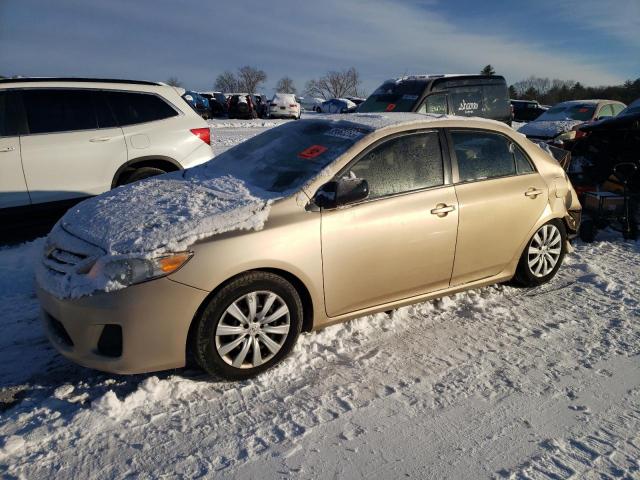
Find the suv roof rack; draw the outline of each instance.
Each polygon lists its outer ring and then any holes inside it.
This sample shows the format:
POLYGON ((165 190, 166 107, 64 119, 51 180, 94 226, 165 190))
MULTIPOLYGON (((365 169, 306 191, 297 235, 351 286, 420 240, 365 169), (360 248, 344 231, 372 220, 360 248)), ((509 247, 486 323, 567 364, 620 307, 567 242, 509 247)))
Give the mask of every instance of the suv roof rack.
POLYGON ((138 80, 109 79, 97 78, 71 77, 20 77, 18 78, 6 78, 0 79, 0 84, 6 83, 49 82, 69 82, 92 83, 117 83, 130 84, 161 86, 165 84, 159 82, 155 82, 138 80))

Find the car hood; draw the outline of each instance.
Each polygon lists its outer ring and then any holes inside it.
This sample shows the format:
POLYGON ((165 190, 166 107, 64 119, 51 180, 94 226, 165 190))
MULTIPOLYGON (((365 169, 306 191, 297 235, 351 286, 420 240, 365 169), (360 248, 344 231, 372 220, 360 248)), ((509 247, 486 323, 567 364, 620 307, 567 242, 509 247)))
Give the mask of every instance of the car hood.
POLYGON ((585 122, 578 120, 562 120, 560 121, 532 121, 521 127, 518 132, 522 133, 528 137, 549 138, 553 138, 560 134, 571 130, 575 126, 585 122))
POLYGON ((201 177, 185 180, 181 172, 175 172, 114 189, 102 195, 86 200, 69 210, 54 227, 46 240, 42 260, 36 268, 37 283, 41 288, 59 298, 75 298, 101 291, 112 291, 127 287, 103 275, 90 272, 95 264, 102 265, 129 258, 153 258, 167 253, 184 251, 199 240, 234 230, 261 230, 268 217, 273 199, 257 195, 242 181, 230 175, 206 179, 201 177))
POLYGON ((253 195, 243 181, 230 176, 225 176, 206 180, 198 179, 184 179, 181 171, 152 178, 116 189, 99 196, 84 201, 68 211, 58 223, 67 232, 101 248, 110 255, 147 254, 182 251, 198 240, 231 230, 246 229, 260 229, 266 220, 271 200, 253 195))

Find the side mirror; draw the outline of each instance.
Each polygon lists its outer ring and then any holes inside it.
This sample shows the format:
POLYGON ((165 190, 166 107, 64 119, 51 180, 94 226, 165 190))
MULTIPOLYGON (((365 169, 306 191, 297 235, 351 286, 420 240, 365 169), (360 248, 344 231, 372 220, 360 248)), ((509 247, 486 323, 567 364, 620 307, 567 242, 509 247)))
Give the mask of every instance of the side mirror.
POLYGON ((321 208, 330 209, 365 199, 369 193, 369 188, 368 183, 365 179, 351 178, 345 178, 338 180, 333 180, 325 184, 319 188, 314 197, 314 203, 321 208))

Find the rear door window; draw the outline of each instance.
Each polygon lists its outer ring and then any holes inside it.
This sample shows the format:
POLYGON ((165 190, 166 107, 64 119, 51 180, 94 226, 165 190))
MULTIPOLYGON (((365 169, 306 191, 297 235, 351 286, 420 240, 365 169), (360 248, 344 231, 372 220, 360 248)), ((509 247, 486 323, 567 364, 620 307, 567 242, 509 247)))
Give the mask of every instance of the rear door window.
POLYGON ((96 116, 93 104, 91 91, 76 89, 26 89, 21 92, 27 119, 30 134, 55 133, 69 131, 76 131, 94 129, 98 128, 96 116))
POLYGON ((464 182, 481 180, 516 175, 516 167, 512 144, 507 138, 501 135, 482 131, 450 131, 457 161, 459 181, 464 182))
POLYGON ((419 109, 419 113, 436 114, 447 114, 447 94, 432 94, 427 97, 424 102, 419 109))
POLYGON ((614 115, 612 107, 613 106, 609 104, 602 106, 597 114, 598 119, 599 118, 606 118, 611 117, 614 115))
POLYGON ((111 107, 115 114, 119 124, 124 126, 155 121, 177 116, 178 112, 165 101, 158 96, 151 94, 132 92, 123 92, 109 91, 104 93, 111 107))
POLYGON ((613 115, 616 116, 620 113, 625 109, 624 105, 620 104, 612 104, 611 106, 613 111, 613 115))
POLYGON ((377 147, 362 158, 349 168, 350 172, 358 178, 367 180, 370 190, 369 199, 373 199, 406 192, 443 185, 444 181, 444 173, 438 133, 434 132, 428 132, 402 136, 388 141, 377 147))

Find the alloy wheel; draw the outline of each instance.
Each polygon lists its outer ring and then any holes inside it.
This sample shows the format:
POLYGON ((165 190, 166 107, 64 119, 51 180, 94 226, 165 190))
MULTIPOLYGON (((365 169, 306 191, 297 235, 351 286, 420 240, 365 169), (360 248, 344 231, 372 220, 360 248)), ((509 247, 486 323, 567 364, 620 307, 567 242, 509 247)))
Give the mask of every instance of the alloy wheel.
POLYGON ((255 368, 269 361, 282 349, 291 328, 291 321, 289 308, 284 300, 276 294, 270 291, 254 291, 239 297, 229 305, 222 315, 216 328, 215 339, 215 346, 217 352, 224 362, 236 368, 255 368))
POLYGON ((529 269, 533 275, 539 278, 545 277, 554 270, 560 258, 562 250, 562 236, 558 227, 553 224, 546 224, 538 230, 529 243, 527 254, 527 260, 529 269))

